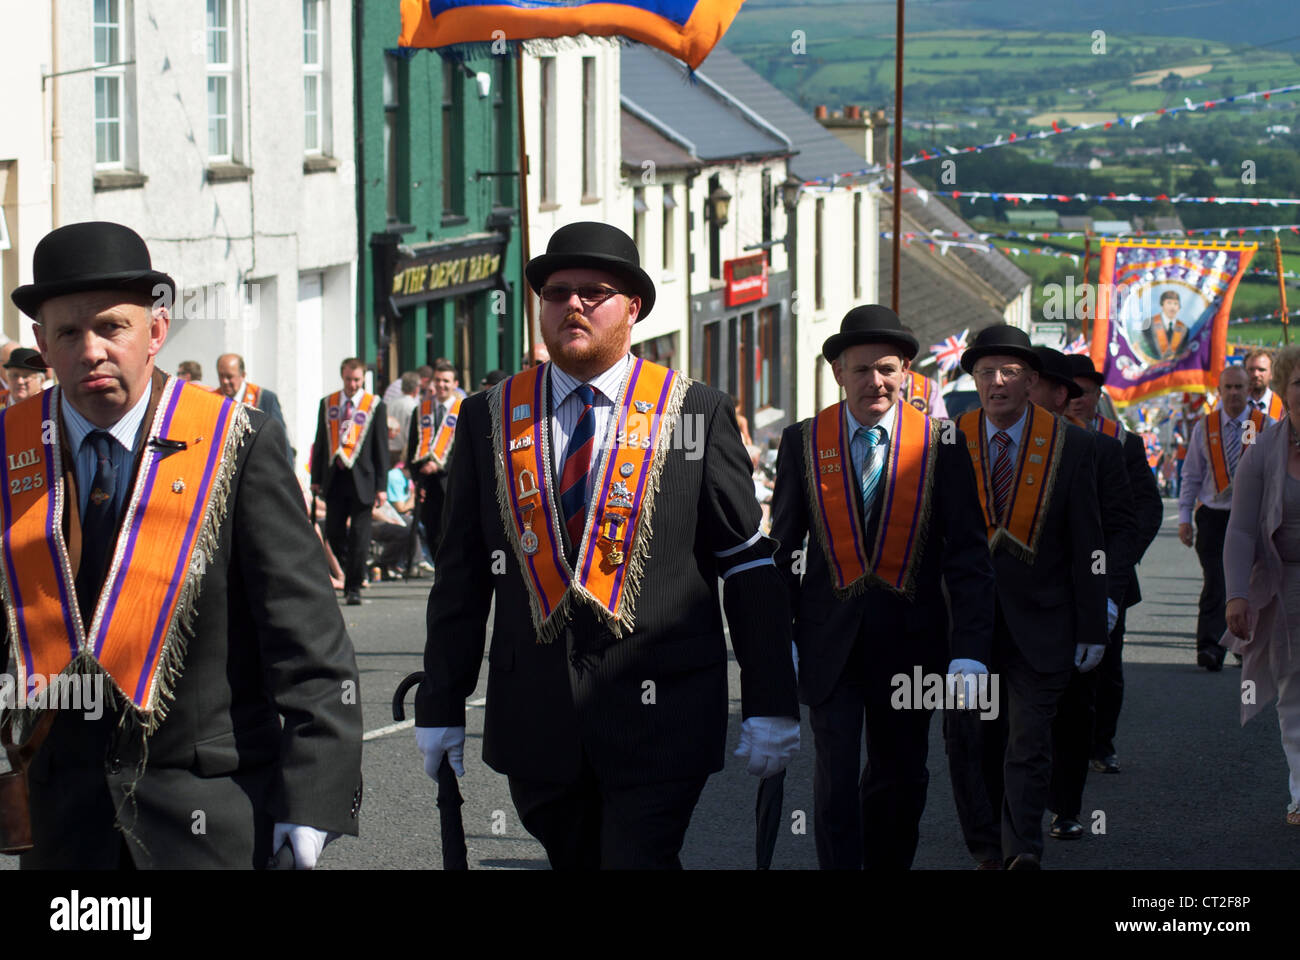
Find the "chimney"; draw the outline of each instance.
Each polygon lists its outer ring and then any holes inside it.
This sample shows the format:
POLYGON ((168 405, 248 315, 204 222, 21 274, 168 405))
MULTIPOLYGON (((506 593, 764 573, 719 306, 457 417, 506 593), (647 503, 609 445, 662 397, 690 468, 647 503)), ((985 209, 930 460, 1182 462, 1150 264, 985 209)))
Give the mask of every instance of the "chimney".
POLYGON ((827 107, 824 105, 817 105, 814 109, 814 118, 818 120, 826 119, 828 115, 827 107))
POLYGON ((867 158, 869 162, 887 165, 889 159, 887 130, 889 126, 889 122, 883 109, 878 109, 872 112, 870 120, 871 128, 871 134, 869 138, 870 152, 867 158))
POLYGON ((853 104, 845 105, 844 112, 846 119, 857 120, 861 120, 861 108, 857 105, 853 104))

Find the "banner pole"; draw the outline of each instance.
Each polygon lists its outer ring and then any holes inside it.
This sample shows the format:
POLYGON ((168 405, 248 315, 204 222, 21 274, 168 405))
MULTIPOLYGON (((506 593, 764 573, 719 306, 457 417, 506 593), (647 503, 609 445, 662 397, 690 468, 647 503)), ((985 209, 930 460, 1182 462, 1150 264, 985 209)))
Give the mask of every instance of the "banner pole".
POLYGON ((898 314, 900 302, 900 267, 902 184, 901 177, 902 145, 903 59, 904 25, 904 0, 897 0, 895 94, 895 124, 892 179, 893 183, 891 274, 891 308, 898 314))
POLYGON ((1280 313, 1282 328, 1282 341, 1284 346, 1289 345, 1289 319, 1286 295, 1283 262, 1283 257, 1279 234, 1274 232, 1274 247, 1280 299, 1280 313))

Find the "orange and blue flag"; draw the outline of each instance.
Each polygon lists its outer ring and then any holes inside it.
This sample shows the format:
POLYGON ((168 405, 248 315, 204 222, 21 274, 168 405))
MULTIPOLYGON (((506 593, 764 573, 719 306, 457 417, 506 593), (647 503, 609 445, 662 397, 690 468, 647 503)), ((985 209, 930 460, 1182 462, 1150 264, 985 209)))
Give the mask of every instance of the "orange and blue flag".
POLYGON ((454 45, 562 37, 584 34, 595 36, 624 36, 662 50, 685 62, 693 71, 699 66, 727 30, 744 0, 623 0, 599 2, 580 0, 401 0, 401 32, 399 48, 436 48, 454 45))

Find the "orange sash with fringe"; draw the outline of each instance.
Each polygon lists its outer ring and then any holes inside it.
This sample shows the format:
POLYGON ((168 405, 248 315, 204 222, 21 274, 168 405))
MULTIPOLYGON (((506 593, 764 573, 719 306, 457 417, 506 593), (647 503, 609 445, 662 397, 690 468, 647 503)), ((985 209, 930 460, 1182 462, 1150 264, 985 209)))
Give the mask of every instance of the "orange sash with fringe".
POLYGON ((242 402, 250 407, 257 408, 258 402, 260 398, 261 391, 261 387, 245 380, 245 390, 242 402))
POLYGON ((527 585, 538 643, 551 642, 567 619, 569 605, 576 599, 589 603, 616 637, 633 628, 636 601, 650 537, 649 525, 660 476, 688 381, 675 371, 642 359, 633 359, 609 420, 609 431, 591 468, 595 483, 574 568, 565 553, 557 490, 552 469, 549 362, 523 371, 494 387, 489 397, 496 457, 497 493, 505 526, 527 585))
POLYGON ((421 400, 419 411, 419 439, 413 462, 417 463, 431 458, 441 467, 445 467, 454 440, 454 431, 463 397, 458 394, 454 396, 439 428, 436 435, 433 428, 435 403, 435 397, 431 394, 421 400))
POLYGON ((0 529, 4 530, 0 576, 19 683, 60 674, 75 661, 88 660, 100 666, 150 729, 160 723, 172 685, 183 667, 183 625, 192 614, 204 567, 216 547, 216 523, 228 493, 238 446, 249 426, 241 405, 198 386, 170 378, 164 387, 122 521, 115 548, 88 630, 83 625, 75 590, 75 577, 61 529, 68 496, 76 495, 65 488, 60 442, 59 387, 10 409, 0 418, 0 484, 0 529))
POLYGON ((1096 419, 1097 427, 1097 432, 1121 441, 1124 431, 1123 426, 1117 421, 1098 415, 1096 419))
POLYGON ((909 369, 903 384, 904 388, 903 395, 910 405, 924 414, 929 414, 934 395, 937 390, 937 384, 925 376, 909 369))
POLYGON ((978 496, 986 521, 990 551, 1004 544, 1028 563, 1033 562, 1042 527, 1041 522, 1048 509, 1066 431, 1063 421, 1046 410, 1031 403, 1028 407, 1029 415, 1022 430, 1011 490, 1004 517, 995 517, 989 451, 983 410, 978 408, 960 416, 956 422, 965 437, 976 475, 978 496))
MULTIPOLYGON (((1222 408, 1219 407, 1206 416, 1205 429, 1209 460, 1211 464, 1217 493, 1224 493, 1233 481, 1228 469, 1222 427, 1222 408)), ((1261 411, 1251 408, 1249 412, 1249 420, 1253 423, 1256 438, 1264 425, 1265 417, 1261 411)), ((1243 444, 1242 456, 1245 451, 1243 444)))
POLYGON ((931 418, 908 403, 900 403, 877 496, 881 498, 879 527, 868 555, 865 533, 860 518, 861 482, 853 467, 845 402, 827 408, 804 424, 804 453, 810 512, 816 519, 816 529, 835 580, 832 590, 841 598, 862 592, 868 585, 883 586, 911 599, 929 518, 938 440, 931 418))
POLYGON ((379 399, 376 394, 364 393, 351 418, 346 424, 342 422, 342 412, 345 398, 341 390, 327 396, 326 407, 331 462, 337 457, 350 469, 371 425, 371 412, 379 399))

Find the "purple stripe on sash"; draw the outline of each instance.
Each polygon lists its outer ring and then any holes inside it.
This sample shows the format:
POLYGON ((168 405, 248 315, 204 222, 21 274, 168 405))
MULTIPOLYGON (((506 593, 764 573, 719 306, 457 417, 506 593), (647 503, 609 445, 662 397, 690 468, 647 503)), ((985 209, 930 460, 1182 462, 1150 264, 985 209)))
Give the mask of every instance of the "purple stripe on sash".
MULTIPOLYGON (((891 470, 880 522, 877 534, 877 546, 883 548, 886 533, 893 506, 902 446, 903 413, 900 408, 896 413, 895 432, 891 470)), ((872 573, 878 564, 879 558, 872 556, 872 573)))
MULTIPOLYGON (((1027 533, 1027 537, 1031 538, 1041 518, 1040 513, 1047 485, 1048 470, 1044 470, 1042 475, 1037 496, 1035 510, 1030 529, 1027 533)), ((1053 429, 1047 447, 1044 465, 1048 467, 1054 465, 1049 462, 1055 455, 1055 441, 1061 422, 1057 417, 1052 416, 1053 429)), ((1026 446, 1026 466, 1028 462, 1028 450, 1026 446)))
MULTIPOLYGON (((54 525, 55 520, 54 501, 55 482, 54 467, 54 458, 49 451, 45 451, 46 468, 45 466, 47 496, 50 500, 46 524, 46 539, 53 563, 56 581, 58 586, 62 613, 67 634, 71 654, 74 658, 78 655, 77 633, 71 610, 67 584, 64 578, 64 569, 58 550, 54 525)), ((51 422, 51 390, 42 393, 42 423, 51 422)), ((0 441, 0 450, 5 449, 0 441)), ((64 496, 69 494, 65 489, 64 496)), ((63 536, 60 530, 58 536, 63 536)))
MULTIPOLYGON (((522 529, 522 516, 518 501, 517 488, 513 474, 512 453, 509 448, 511 440, 510 434, 513 406, 513 377, 503 390, 502 427, 506 449, 499 452, 505 459, 508 492, 517 529, 522 529)), ((540 598, 544 609, 544 615, 549 616, 551 611, 532 557, 525 552, 525 562, 535 585, 535 591, 540 598)), ((539 511, 535 508, 534 515, 539 511)), ((539 489, 541 484, 539 477, 539 489)))
MULTIPOLYGON (((667 396, 674 382, 676 373, 671 372, 666 378, 656 405, 654 417, 658 420, 658 429, 652 430, 655 435, 653 446, 642 453, 642 467, 638 476, 638 484, 633 499, 633 508, 628 520, 628 529, 624 535, 630 553, 635 535, 631 528, 634 518, 638 516, 643 503, 643 496, 650 470, 649 462, 658 448, 663 434, 664 425, 662 419, 667 396)), ((617 609, 627 565, 617 565, 611 596, 611 609, 617 609)), ((638 359, 634 377, 640 370, 642 361, 638 359)), ((630 382, 628 392, 630 397, 632 385, 630 382)))
MULTIPOLYGON (((838 440, 841 457, 841 474, 843 479, 849 516, 849 525, 852 532, 855 552, 864 567, 868 561, 865 544, 858 537, 858 511, 855 506, 862 501, 861 481, 860 476, 854 476, 855 472, 851 452, 851 438, 845 436, 847 402, 843 402, 839 417, 838 440), (843 469, 846 464, 848 469, 843 469)), ((841 581, 842 585, 847 585, 842 576, 841 581)), ((864 528, 862 535, 864 541, 866 533, 864 528)))
MULTIPOLYGON (((150 667, 164 638, 169 619, 168 612, 184 578, 189 563, 191 551, 203 520, 215 473, 225 443, 226 435, 235 404, 228 397, 223 403, 213 434, 213 442, 204 471, 199 493, 196 503, 204 505, 197 514, 191 513, 182 547, 174 568, 170 586, 165 596, 141 675, 138 681, 134 699, 137 703, 145 693, 148 681, 152 674, 150 667)), ((155 478, 161 459, 157 459, 151 468, 150 487, 155 478)), ((138 522, 132 532, 133 538, 139 527, 138 522)))
MULTIPOLYGON (((830 561, 835 567, 838 584, 844 585, 844 578, 834 546, 833 532, 826 511, 823 494, 821 489, 819 456, 820 442, 819 434, 820 422, 820 416, 815 415, 812 424, 812 447, 811 454, 814 459, 813 468, 816 472, 814 479, 814 487, 817 493, 819 510, 819 520, 823 525, 827 533, 827 539, 830 544, 830 561)), ((843 415, 841 410, 841 436, 843 415)))
MULTIPOLYGON (((615 434, 615 447, 607 453, 604 479, 600 484, 590 509, 596 510, 598 515, 594 523, 598 530, 600 521, 599 510, 607 500, 616 457, 617 438, 626 426, 627 414, 633 392, 641 371, 643 359, 636 358, 623 398, 623 408, 619 411, 615 434)), ((590 538, 581 564, 580 577, 584 585, 589 575, 595 552, 598 536, 590 538)), ((616 599, 618 588, 618 578, 616 574, 614 590, 611 596, 611 609, 617 606, 616 599)), ((642 467, 644 472, 646 455, 643 451, 642 467)), ((638 502, 634 497, 633 506, 633 516, 638 502)))
MULTIPOLYGON (((11 538, 7 535, 2 538, 2 546, 8 579, 10 584, 19 632, 19 645, 23 656, 26 674, 30 676, 34 671, 34 662, 23 618, 21 614, 22 605, 12 552, 11 538)), ((0 466, 0 480, 3 484, 0 494, 7 529, 12 523, 12 505, 9 493, 9 473, 7 459, 0 466)), ((5 450, 5 440, 7 432, 4 413, 0 411, 0 456, 5 450)))
POLYGON ((927 415, 924 422, 924 441, 921 462, 921 469, 919 481, 917 507, 912 516, 908 537, 904 553, 905 562, 901 565, 895 586, 901 588, 904 582, 912 553, 919 517, 924 508, 923 498, 928 480, 928 466, 931 435, 931 421, 927 415))
MULTIPOLYGON (((541 498, 540 521, 549 524, 552 515, 547 491, 549 487, 551 465, 547 460, 547 453, 542 444, 542 424, 551 418, 551 412, 545 408, 542 401, 543 393, 543 378, 549 378, 549 361, 538 372, 534 389, 534 409, 537 413, 534 418, 533 433, 533 448, 539 467, 537 482, 541 498)), ((561 541, 553 526, 548 526, 553 561, 567 590, 571 578, 561 557, 561 541)))

